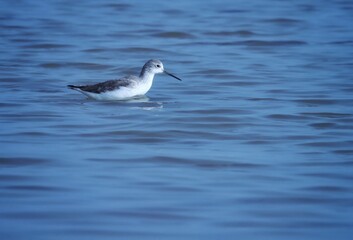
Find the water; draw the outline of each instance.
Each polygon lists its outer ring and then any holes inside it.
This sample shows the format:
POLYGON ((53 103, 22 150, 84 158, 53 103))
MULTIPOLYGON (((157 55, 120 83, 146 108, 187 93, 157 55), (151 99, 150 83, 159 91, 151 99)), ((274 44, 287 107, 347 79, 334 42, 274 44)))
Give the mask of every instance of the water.
POLYGON ((318 1, 206 1, 133 1, 14 1, 6 0, 0 2, 0 91, 0 235, 2 239, 260 239, 351 239, 353 226, 353 113, 352 108, 353 2, 344 0, 318 1), (150 58, 160 58, 167 69, 185 81, 179 82, 162 75, 156 76, 154 86, 143 100, 126 102, 101 102, 86 99, 83 95, 66 88, 67 84, 94 83, 130 74, 138 74, 143 64, 150 58))

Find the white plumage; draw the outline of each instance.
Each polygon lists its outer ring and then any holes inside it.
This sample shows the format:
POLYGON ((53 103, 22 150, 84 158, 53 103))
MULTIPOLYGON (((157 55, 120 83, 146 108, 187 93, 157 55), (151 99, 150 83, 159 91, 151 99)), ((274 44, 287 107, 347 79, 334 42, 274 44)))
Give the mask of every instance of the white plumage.
POLYGON ((92 85, 78 86, 72 85, 68 85, 69 88, 78 91, 83 94, 90 98, 98 100, 123 100, 145 95, 151 88, 153 83, 154 75, 160 73, 165 73, 181 81, 181 79, 170 73, 164 70, 164 66, 160 60, 153 59, 146 62, 142 69, 140 74, 138 77, 133 75, 124 77, 117 80, 110 80, 105 82, 99 83, 92 85))

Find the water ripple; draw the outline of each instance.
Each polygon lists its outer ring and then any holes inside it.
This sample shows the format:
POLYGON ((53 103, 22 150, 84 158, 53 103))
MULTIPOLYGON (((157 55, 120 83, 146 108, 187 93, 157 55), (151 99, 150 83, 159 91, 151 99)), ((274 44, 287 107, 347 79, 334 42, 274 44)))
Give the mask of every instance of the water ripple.
POLYGON ((22 157, 1 157, 0 160, 0 165, 6 167, 16 167, 25 166, 40 165, 48 163, 49 160, 45 159, 32 158, 22 157))

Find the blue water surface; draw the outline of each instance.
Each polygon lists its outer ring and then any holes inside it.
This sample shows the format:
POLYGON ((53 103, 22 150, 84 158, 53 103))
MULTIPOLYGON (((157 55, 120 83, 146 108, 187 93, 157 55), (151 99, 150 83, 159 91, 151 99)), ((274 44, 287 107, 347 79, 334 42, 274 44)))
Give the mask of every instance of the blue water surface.
POLYGON ((353 233, 353 110, 353 59, 353 2, 342 0, 320 1, 244 1, 240 0, 178 1, 74 1, 62 0, 40 1, 18 1, 2 0, 0 6, 0 239, 73 239, 77 240, 126 239, 350 239, 353 233), (156 75, 153 87, 144 98, 127 101, 95 101, 67 88, 66 84, 90 84, 138 73, 145 62, 153 58, 161 59, 166 69, 184 80, 180 82, 165 75, 156 75))

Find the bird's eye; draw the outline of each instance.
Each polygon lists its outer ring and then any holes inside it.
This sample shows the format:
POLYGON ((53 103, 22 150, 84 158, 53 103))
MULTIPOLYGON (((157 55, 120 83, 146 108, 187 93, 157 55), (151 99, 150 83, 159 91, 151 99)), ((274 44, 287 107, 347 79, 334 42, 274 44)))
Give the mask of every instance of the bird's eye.
POLYGON ((155 65, 159 68, 161 67, 159 64, 155 65))

